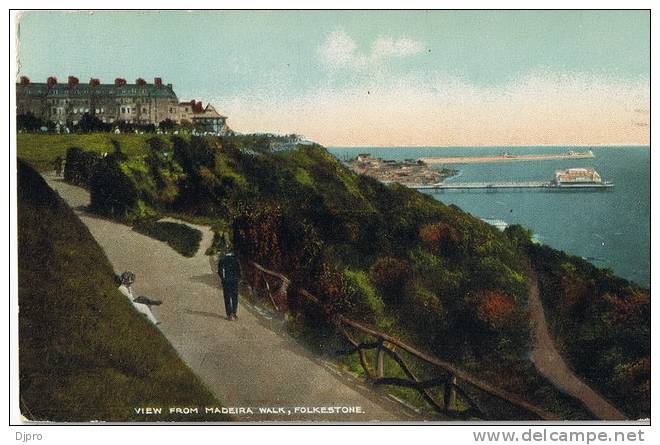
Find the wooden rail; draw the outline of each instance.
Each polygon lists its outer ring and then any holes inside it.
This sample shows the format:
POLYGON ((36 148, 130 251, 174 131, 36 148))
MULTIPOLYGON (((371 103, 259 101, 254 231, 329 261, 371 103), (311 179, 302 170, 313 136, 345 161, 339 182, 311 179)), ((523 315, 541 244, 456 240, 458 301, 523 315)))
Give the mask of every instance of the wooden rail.
MULTIPOLYGON (((475 417, 487 420, 488 415, 479 407, 474 399, 458 382, 462 382, 487 394, 492 397, 505 402, 542 420, 559 420, 558 416, 542 409, 528 402, 519 396, 489 383, 456 366, 390 335, 336 313, 315 296, 304 289, 298 289, 298 294, 321 310, 352 347, 348 350, 339 353, 345 355, 357 353, 369 381, 376 385, 391 385, 415 389, 420 395, 436 412, 454 417, 463 418, 475 417), (397 351, 397 347, 417 359, 441 370, 442 376, 424 380, 420 379, 397 351), (399 367, 407 378, 384 376, 384 355, 389 356, 399 367), (346 328, 353 329, 376 340, 368 342, 359 342, 346 328), (377 350, 375 370, 370 366, 366 350, 377 350), (444 387, 444 396, 442 402, 431 390, 438 387, 444 387), (455 408, 457 398, 470 407, 466 410, 459 411, 455 408)), ((285 312, 286 304, 281 304, 292 281, 283 274, 268 269, 254 262, 248 262, 253 271, 253 291, 257 296, 259 286, 268 294, 268 299, 277 311, 285 312), (268 279, 278 279, 277 298, 273 295, 273 287, 268 279)))

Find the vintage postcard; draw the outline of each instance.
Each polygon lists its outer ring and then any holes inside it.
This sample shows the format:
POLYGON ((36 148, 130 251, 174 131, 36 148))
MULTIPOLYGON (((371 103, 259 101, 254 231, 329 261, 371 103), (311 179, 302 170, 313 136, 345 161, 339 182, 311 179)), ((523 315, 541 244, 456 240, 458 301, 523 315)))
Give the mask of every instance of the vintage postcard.
POLYGON ((15 12, 17 69, 11 84, 16 143, 18 280, 18 407, 22 423, 153 422, 437 423, 607 421, 649 425, 651 407, 650 314, 650 10, 228 10, 32 11, 15 12))

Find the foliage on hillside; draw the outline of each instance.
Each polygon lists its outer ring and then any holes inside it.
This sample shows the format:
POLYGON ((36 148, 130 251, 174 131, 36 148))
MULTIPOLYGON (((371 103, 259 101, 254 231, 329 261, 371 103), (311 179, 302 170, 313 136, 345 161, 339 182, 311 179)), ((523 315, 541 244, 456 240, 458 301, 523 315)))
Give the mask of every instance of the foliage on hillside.
POLYGON ((134 407, 163 407, 164 415, 157 420, 228 420, 222 416, 169 416, 168 406, 218 406, 218 402, 180 359, 169 343, 151 323, 133 309, 130 303, 117 289, 112 268, 86 228, 55 192, 50 189, 39 175, 24 163, 19 162, 18 173, 19 361, 21 412, 27 419, 57 421, 153 421, 153 416, 135 414, 134 407))
POLYGON ((650 295, 647 291, 634 284, 613 276, 611 272, 594 267, 591 263, 576 257, 572 257, 544 246, 530 246, 531 256, 539 276, 541 293, 545 309, 562 352, 576 372, 585 377, 594 388, 609 398, 629 416, 634 419, 650 417, 650 295))
MULTIPOLYGON (((371 178, 352 173, 319 145, 300 145, 290 150, 271 152, 267 138, 247 136, 238 137, 149 139, 143 152, 118 161, 119 168, 131 182, 138 196, 132 214, 170 213, 217 222, 218 226, 231 228, 232 240, 240 255, 293 278, 292 289, 304 287, 322 299, 333 310, 379 328, 407 340, 443 358, 460 365, 569 419, 585 415, 537 374, 528 358, 531 340, 527 312, 526 255, 531 233, 515 225, 503 233, 453 206, 447 206, 429 196, 395 184, 386 186, 371 178)), ((332 327, 293 300, 287 304, 301 322, 323 342, 332 337, 332 327)), ((612 369, 626 362, 614 357, 611 362, 598 361, 593 370, 608 379, 612 369)), ((612 294, 621 296, 621 282, 612 294)), ((555 285, 559 276, 547 275, 555 285)))

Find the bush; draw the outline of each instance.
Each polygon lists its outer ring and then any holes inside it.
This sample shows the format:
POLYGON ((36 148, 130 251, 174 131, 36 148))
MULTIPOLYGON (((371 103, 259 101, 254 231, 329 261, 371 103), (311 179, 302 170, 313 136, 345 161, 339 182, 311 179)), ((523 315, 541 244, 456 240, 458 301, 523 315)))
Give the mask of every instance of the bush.
POLYGON ((122 171, 117 161, 110 155, 98 162, 90 181, 90 190, 91 200, 90 209, 98 214, 112 218, 127 219, 138 203, 138 194, 135 186, 128 176, 122 171))
POLYGON ((396 258, 389 257, 379 258, 372 266, 369 273, 371 280, 382 294, 386 303, 391 304, 397 304, 402 300, 404 293, 405 286, 412 275, 412 271, 408 263, 396 258))
POLYGON ((69 183, 85 187, 89 186, 93 174, 99 159, 98 154, 93 152, 86 152, 79 148, 75 147, 71 147, 67 150, 64 171, 64 180, 69 183))

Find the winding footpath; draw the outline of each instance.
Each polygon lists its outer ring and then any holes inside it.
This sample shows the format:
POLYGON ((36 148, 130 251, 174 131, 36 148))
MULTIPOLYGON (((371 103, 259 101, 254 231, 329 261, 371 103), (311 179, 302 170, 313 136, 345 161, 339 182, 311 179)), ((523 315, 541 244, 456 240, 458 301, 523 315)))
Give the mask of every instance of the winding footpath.
MULTIPOLYGON (((385 393, 376 390, 307 351, 277 327, 276 321, 241 302, 238 321, 227 321, 224 316, 224 305, 218 278, 211 260, 204 253, 212 240, 212 231, 207 227, 188 224, 202 232, 203 236, 198 253, 192 258, 183 257, 164 243, 135 232, 128 226, 94 216, 84 211, 89 204, 89 193, 82 188, 70 185, 51 175, 44 175, 45 180, 73 209, 103 249, 116 272, 130 270, 136 274, 135 293, 162 300, 163 304, 154 308, 155 315, 162 323, 158 326, 183 359, 226 408, 252 408, 254 414, 232 414, 238 421, 377 421, 424 420, 421 416, 388 398, 385 393), (295 413, 295 407, 360 407, 362 413, 340 414, 311 414, 295 413), (260 414, 257 408, 284 407, 286 412, 260 414)), ((546 323, 536 278, 530 277, 530 307, 535 339, 532 360, 539 372, 558 388, 579 400, 600 420, 625 420, 625 416, 578 378, 564 361, 554 345, 546 323)))
POLYGON ((218 275, 214 273, 210 259, 204 253, 212 240, 212 233, 208 227, 190 225, 201 231, 203 236, 198 253, 192 259, 182 256, 163 243, 133 231, 130 227, 88 214, 83 210, 89 203, 89 194, 86 190, 67 184, 54 176, 44 175, 47 182, 74 210, 104 251, 116 272, 130 270, 136 274, 134 293, 162 300, 164 304, 154 307, 155 316, 162 322, 159 327, 181 357, 226 408, 251 408, 254 414, 232 414, 237 421, 377 421, 424 420, 420 416, 337 368, 334 364, 321 360, 308 352, 291 337, 277 331, 267 319, 241 303, 238 311, 239 321, 226 321, 218 275), (360 407, 362 413, 337 414, 295 413, 295 407, 313 408, 328 407, 360 407), (260 414, 258 408, 285 407, 284 412, 260 414))
POLYGON ((559 389, 581 401, 594 416, 602 420, 628 420, 625 416, 610 403, 577 377, 560 355, 554 344, 547 325, 541 300, 536 277, 532 276, 528 282, 530 291, 529 301, 534 333, 534 348, 532 352, 532 360, 538 371, 559 389))

